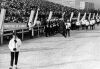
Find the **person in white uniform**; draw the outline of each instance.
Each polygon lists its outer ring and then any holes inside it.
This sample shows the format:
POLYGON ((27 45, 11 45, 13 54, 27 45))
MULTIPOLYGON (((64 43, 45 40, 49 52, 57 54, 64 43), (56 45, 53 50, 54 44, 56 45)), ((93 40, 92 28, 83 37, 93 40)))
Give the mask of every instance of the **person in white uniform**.
POLYGON ((95 21, 96 20, 92 19, 90 21, 90 30, 93 30, 95 27, 95 21))
POLYGON ((21 44, 22 42, 21 41, 17 36, 15 32, 14 31, 12 39, 9 41, 9 45, 8 46, 10 50, 11 54, 11 55, 10 68, 8 69, 12 69, 13 67, 13 63, 15 59, 15 68, 17 69, 18 58, 21 44))
POLYGON ((87 19, 86 21, 86 30, 88 30, 89 25, 89 21, 87 19))
POLYGON ((65 37, 68 36, 70 37, 70 32, 71 24, 69 20, 68 19, 66 23, 65 21, 66 32, 65 30, 65 37))
POLYGON ((79 30, 81 25, 79 20, 78 22, 77 20, 76 25, 76 29, 79 30))

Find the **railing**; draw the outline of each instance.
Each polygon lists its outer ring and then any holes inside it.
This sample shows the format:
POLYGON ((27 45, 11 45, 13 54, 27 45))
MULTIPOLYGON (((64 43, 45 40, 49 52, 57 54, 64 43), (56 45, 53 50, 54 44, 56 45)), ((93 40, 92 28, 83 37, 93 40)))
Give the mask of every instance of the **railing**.
MULTIPOLYGON (((38 36, 43 35, 44 35, 44 26, 36 26, 38 27, 34 27, 32 28, 33 36, 33 37, 36 36, 40 37, 38 36)), ((1 35, 0 36, 0 44, 3 44, 5 40, 4 41, 4 37, 11 36, 13 31, 14 30, 4 30, 3 34, 1 35)), ((24 35, 26 32, 28 37, 29 32, 28 34, 29 30, 30 29, 26 28, 24 29, 16 29, 17 33, 20 34, 22 40, 24 40, 25 36, 24 35)))

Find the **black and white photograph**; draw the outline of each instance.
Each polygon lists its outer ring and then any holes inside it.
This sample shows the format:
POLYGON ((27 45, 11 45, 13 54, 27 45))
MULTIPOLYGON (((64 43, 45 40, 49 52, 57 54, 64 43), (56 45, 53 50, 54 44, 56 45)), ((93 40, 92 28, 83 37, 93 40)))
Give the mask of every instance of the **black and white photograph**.
POLYGON ((100 69, 100 0, 0 0, 0 69, 100 69))

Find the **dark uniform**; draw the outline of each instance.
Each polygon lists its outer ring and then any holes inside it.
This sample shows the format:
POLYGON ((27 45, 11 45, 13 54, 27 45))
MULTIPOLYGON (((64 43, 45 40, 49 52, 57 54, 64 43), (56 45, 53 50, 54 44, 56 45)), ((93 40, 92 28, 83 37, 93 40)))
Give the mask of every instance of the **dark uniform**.
POLYGON ((45 28, 45 35, 46 37, 50 36, 50 29, 49 25, 46 25, 45 28))

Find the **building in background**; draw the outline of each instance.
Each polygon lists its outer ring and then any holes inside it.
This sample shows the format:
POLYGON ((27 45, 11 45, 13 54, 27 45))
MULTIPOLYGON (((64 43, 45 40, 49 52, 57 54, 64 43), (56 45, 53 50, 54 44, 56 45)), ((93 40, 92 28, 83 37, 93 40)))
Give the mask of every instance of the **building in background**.
POLYGON ((83 11, 83 9, 87 10, 96 9, 94 7, 94 3, 90 2, 81 1, 80 4, 80 9, 82 9, 83 11))
POLYGON ((91 0, 91 2, 87 1, 86 3, 86 0, 47 0, 49 1, 60 4, 66 6, 78 9, 94 9, 94 4, 91 0))
POLYGON ((81 7, 79 7, 80 5, 80 0, 47 0, 49 1, 60 4, 66 6, 78 9, 81 7))

